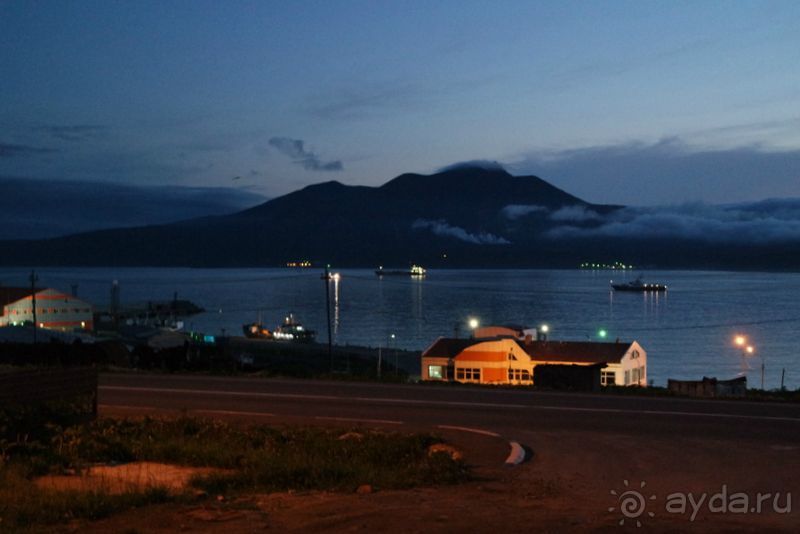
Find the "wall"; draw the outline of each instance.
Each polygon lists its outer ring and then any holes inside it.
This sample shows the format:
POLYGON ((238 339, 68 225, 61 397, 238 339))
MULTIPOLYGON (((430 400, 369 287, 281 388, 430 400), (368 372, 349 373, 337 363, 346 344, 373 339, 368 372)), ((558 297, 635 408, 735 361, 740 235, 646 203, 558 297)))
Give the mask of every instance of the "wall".
MULTIPOLYGON (((62 293, 53 289, 46 289, 36 293, 37 321, 42 328, 54 329, 64 331, 70 331, 81 329, 89 331, 93 329, 93 313, 92 306, 84 301, 70 295, 62 293)), ((32 320, 31 308, 32 300, 29 296, 4 307, 4 313, 0 320, 0 326, 5 326, 15 323, 21 323, 32 320)))

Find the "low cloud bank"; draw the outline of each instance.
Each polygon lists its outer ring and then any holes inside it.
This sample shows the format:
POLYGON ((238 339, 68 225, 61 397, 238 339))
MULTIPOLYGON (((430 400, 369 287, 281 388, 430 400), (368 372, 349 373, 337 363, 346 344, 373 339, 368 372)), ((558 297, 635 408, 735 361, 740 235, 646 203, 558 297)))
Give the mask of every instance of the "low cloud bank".
POLYGON ((719 206, 697 203, 672 206, 637 208, 631 207, 622 209, 603 217, 598 216, 599 225, 583 227, 572 224, 564 224, 548 230, 545 235, 551 239, 598 237, 627 238, 663 238, 686 239, 718 243, 745 243, 750 244, 800 241, 800 199, 775 199, 756 203, 719 206))
POLYGON ((428 229, 435 235, 442 237, 452 237, 470 243, 488 245, 506 245, 511 243, 504 238, 487 232, 471 233, 460 227, 450 225, 444 220, 435 220, 417 219, 412 225, 412 229, 417 230, 421 230, 428 229))
POLYGON ((597 221, 602 219, 602 216, 593 210, 581 205, 565 206, 552 211, 547 206, 533 205, 507 205, 501 211, 501 215, 508 220, 516 220, 534 214, 538 214, 550 220, 560 222, 578 222, 597 221))

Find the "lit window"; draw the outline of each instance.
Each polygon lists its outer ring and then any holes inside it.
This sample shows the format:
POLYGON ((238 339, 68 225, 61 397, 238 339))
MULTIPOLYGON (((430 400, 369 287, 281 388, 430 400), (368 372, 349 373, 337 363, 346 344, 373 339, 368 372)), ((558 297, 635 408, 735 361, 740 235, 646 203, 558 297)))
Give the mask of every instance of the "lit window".
POLYGON ((439 379, 439 380, 443 379, 443 369, 441 365, 428 365, 428 375, 429 379, 439 379))
POLYGON ((611 385, 615 385, 616 381, 616 373, 613 371, 601 371, 601 385, 606 386, 611 385))

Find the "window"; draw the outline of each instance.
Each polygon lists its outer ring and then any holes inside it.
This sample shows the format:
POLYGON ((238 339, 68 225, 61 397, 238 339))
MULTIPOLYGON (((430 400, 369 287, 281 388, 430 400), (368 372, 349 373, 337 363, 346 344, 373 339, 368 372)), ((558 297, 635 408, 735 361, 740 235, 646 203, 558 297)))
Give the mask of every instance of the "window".
POLYGON ((458 380, 473 381, 480 381, 480 369, 472 368, 457 368, 456 373, 456 377, 458 380))
POLYGON ((606 386, 611 385, 615 385, 616 381, 616 375, 615 371, 611 371, 603 370, 601 373, 601 385, 606 386))
POLYGON ((508 369, 508 377, 510 381, 531 381, 531 376, 529 371, 524 369, 508 369))
POLYGON ((444 378, 443 373, 443 369, 441 365, 428 365, 428 379, 436 379, 440 380, 444 378))
POLYGON ((626 370, 624 373, 624 385, 626 385, 626 386, 630 384, 630 370, 626 370))

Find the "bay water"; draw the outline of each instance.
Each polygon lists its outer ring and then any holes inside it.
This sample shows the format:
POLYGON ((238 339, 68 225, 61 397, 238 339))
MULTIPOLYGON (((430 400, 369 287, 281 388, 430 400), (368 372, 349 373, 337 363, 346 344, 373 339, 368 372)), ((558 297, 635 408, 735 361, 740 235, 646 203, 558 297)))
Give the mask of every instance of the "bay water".
MULTIPOLYGON (((170 301, 175 293, 203 307, 206 312, 185 319, 185 329, 215 335, 241 335, 243 324, 261 319, 267 328, 275 328, 290 311, 323 342, 326 338, 326 288, 329 292, 333 343, 422 350, 440 336, 469 336, 468 319, 475 318, 483 325, 514 324, 533 327, 548 324, 550 340, 638 341, 648 353, 648 379, 665 386, 667 378, 698 379, 707 375, 725 379, 747 374, 750 387, 759 387, 763 360, 766 388, 779 388, 783 369, 787 388, 800 388, 800 274, 703 271, 646 271, 644 281, 669 285, 666 293, 623 293, 611 291, 610 281, 629 282, 641 273, 634 271, 578 270, 430 270, 424 279, 396 276, 378 278, 372 269, 342 269, 339 281, 324 282, 319 269, 288 269, 92 268, 38 268, 39 286, 54 287, 66 292, 77 283, 79 296, 101 309, 109 307, 111 283, 118 280, 123 307, 154 301, 170 301), (735 335, 745 335, 755 350, 750 357, 732 343, 735 335)), ((7 286, 28 284, 29 269, 0 268, 0 283, 7 286)))

